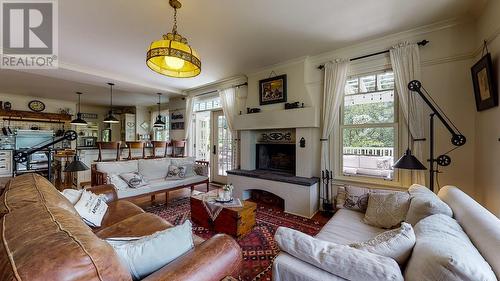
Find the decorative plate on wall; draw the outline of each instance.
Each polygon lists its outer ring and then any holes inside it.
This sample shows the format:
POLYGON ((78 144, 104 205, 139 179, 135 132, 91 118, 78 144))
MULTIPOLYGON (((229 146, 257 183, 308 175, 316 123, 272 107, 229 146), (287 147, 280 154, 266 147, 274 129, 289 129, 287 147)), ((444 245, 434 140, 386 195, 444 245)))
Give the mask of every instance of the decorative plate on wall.
POLYGON ((34 101, 30 101, 28 105, 29 109, 36 112, 41 112, 45 110, 45 104, 42 102, 38 100, 32 100, 34 101))

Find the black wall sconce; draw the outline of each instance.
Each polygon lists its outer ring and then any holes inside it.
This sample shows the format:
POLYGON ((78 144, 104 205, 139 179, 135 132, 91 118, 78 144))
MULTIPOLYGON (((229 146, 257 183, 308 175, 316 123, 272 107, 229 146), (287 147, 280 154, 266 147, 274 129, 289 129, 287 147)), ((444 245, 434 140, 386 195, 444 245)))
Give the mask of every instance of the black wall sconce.
POLYGON ((306 146, 306 139, 305 141, 304 137, 302 137, 299 142, 300 147, 303 148, 306 146))

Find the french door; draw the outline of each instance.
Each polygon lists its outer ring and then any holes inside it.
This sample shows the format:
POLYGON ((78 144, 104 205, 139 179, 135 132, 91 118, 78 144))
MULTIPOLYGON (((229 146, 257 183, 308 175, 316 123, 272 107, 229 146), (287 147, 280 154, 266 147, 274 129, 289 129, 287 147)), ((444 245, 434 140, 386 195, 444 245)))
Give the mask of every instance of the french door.
POLYGON ((212 130, 211 139, 212 150, 210 164, 211 162, 211 178, 213 182, 227 184, 227 170, 233 169, 233 154, 234 150, 233 145, 233 137, 231 132, 228 127, 223 111, 212 111, 211 126, 212 130))

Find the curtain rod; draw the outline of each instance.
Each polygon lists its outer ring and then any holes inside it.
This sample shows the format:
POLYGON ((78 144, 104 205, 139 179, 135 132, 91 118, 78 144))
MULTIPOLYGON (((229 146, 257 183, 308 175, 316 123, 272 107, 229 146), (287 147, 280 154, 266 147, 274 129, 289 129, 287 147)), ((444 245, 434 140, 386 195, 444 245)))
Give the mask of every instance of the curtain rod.
MULTIPOLYGON (((355 61, 370 57, 382 54, 388 53, 391 51, 389 50, 385 50, 383 51, 382 51, 366 55, 350 59, 350 61, 355 61)), ((424 46, 428 44, 429 42, 429 41, 424 39, 423 41, 417 42, 417 45, 420 46, 424 46)), ((324 68, 324 64, 317 66, 318 69, 322 69, 324 68)))
MULTIPOLYGON (((198 95, 195 95, 195 97, 198 97, 211 94, 216 93, 220 90, 213 90, 213 91, 202 93, 198 95)), ((246 82, 238 85, 232 86, 230 87, 238 88, 242 86, 246 86, 249 84, 246 82)))

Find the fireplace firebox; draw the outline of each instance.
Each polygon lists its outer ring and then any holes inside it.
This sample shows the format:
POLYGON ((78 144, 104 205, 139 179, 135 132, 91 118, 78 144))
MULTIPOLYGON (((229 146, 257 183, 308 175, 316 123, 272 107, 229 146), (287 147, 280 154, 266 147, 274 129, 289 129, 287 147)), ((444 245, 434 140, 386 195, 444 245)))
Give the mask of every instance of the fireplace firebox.
POLYGON ((295 162, 296 160, 295 149, 296 151, 295 144, 257 144, 256 155, 256 168, 260 170, 267 170, 271 171, 288 173, 294 175, 295 175, 295 162))

